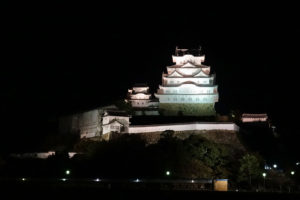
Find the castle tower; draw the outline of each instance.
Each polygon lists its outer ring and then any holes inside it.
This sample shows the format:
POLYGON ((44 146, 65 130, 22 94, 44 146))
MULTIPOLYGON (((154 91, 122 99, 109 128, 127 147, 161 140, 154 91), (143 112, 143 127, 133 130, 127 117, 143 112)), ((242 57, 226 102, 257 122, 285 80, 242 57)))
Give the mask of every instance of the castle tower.
POLYGON ((128 92, 127 96, 128 100, 131 104, 132 107, 136 108, 142 108, 149 107, 149 104, 151 100, 151 95, 149 92, 149 87, 145 84, 135 84, 132 89, 129 89, 128 92))
POLYGON ((183 49, 179 49, 176 47, 175 53, 172 57, 173 61, 175 64, 171 66, 167 66, 167 73, 162 73, 162 85, 160 85, 155 96, 160 100, 159 108, 163 115, 205 116, 211 116, 215 115, 215 107, 214 109, 215 102, 218 102, 218 89, 216 84, 215 86, 215 74, 210 75, 210 67, 203 64, 205 56, 200 54, 200 49, 193 50, 183 49))
POLYGON ((153 99, 152 96, 149 91, 149 87, 145 84, 135 84, 132 89, 129 89, 127 94, 127 98, 125 101, 130 103, 134 111, 133 115, 159 115, 158 108, 158 103, 157 99, 153 99))

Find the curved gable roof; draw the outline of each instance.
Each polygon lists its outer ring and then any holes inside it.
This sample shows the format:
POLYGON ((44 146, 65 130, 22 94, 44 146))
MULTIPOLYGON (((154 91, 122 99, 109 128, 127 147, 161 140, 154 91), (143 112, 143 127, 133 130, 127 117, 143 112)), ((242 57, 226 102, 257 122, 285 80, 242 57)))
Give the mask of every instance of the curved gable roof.
POLYGON ((174 70, 170 75, 169 73, 168 77, 183 77, 183 75, 176 70, 174 70))

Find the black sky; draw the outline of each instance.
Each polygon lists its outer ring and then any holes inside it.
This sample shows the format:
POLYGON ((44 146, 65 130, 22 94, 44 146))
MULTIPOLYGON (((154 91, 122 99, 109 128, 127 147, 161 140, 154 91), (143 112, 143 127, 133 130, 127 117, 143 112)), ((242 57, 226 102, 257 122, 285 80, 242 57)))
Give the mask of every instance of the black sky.
POLYGON ((206 58, 205 64, 210 65, 217 76, 217 84, 219 85, 220 101, 217 106, 220 112, 225 112, 235 107, 247 112, 268 112, 277 123, 284 128, 286 134, 295 135, 296 128, 290 121, 296 122, 298 110, 298 62, 300 41, 299 14, 294 6, 281 4, 264 6, 247 4, 243 5, 190 5, 167 6, 155 5, 110 5, 87 5, 63 3, 53 4, 38 4, 11 5, 4 14, 2 45, 4 51, 1 72, 1 111, 5 128, 1 134, 30 139, 44 132, 33 128, 32 124, 42 127, 46 126, 48 120, 63 114, 70 113, 103 105, 113 100, 124 98, 127 90, 135 83, 147 82, 154 92, 161 82, 161 74, 167 65, 172 65, 171 56, 176 46, 184 48, 196 48, 201 45, 206 58))

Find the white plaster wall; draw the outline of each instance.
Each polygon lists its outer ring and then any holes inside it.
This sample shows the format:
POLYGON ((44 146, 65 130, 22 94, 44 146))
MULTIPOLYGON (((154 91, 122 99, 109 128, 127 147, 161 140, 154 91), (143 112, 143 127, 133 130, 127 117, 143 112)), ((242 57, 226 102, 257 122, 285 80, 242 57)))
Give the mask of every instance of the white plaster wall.
POLYGON ((197 123, 177 124, 153 125, 148 125, 142 126, 144 125, 129 126, 128 132, 133 134, 138 133, 157 132, 161 132, 166 130, 183 131, 202 130, 226 130, 237 131, 240 129, 239 128, 236 124, 232 123, 202 123, 197 123))
POLYGON ((213 103, 218 101, 218 94, 208 95, 178 95, 170 94, 172 95, 162 94, 164 95, 155 94, 155 96, 159 98, 160 103, 213 103))
POLYGON ((137 94, 130 95, 130 98, 133 99, 150 99, 151 94, 150 96, 150 94, 139 93, 137 94))
POLYGON ((190 81, 196 84, 209 85, 212 83, 213 83, 213 77, 204 77, 206 78, 202 77, 201 78, 191 77, 175 78, 171 78, 163 77, 165 85, 176 85, 186 82, 190 81))
POLYGON ((98 109, 94 109, 96 110, 90 110, 92 111, 85 112, 80 115, 79 124, 80 127, 96 123, 98 122, 98 109))
POLYGON ((201 68, 177 68, 176 70, 181 74, 190 76, 198 74, 201 70, 201 68))
POLYGON ((242 118, 242 122, 266 122, 267 120, 266 116, 265 118, 242 118))
POLYGON ((131 100, 131 106, 134 107, 148 107, 149 105, 150 100, 131 100))
POLYGON ((194 64, 201 65, 202 62, 204 62, 205 58, 204 54, 203 56, 198 56, 188 55, 189 54, 182 56, 172 56, 173 62, 177 64, 175 65, 180 65, 184 64, 188 62, 190 62, 194 64))
POLYGON ((166 94, 202 94, 214 94, 216 91, 217 93, 217 86, 208 86, 204 87, 200 86, 197 86, 193 84, 184 84, 177 87, 159 87, 164 90, 162 91, 166 94))
POLYGON ((210 67, 205 67, 189 68, 185 68, 173 66, 167 66, 167 75, 171 77, 173 76, 176 77, 182 77, 183 75, 196 76, 208 76, 210 73, 210 67), (175 71, 179 72, 179 73, 174 72, 175 71), (174 73, 172 75, 173 71, 174 73))
POLYGON ((149 89, 149 87, 133 87, 133 91, 137 93, 147 93, 149 89))

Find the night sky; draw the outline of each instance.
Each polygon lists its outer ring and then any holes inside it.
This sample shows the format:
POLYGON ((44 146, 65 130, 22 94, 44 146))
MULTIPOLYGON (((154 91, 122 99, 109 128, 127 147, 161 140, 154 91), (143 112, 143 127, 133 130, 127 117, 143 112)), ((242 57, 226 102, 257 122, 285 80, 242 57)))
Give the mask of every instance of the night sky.
POLYGON ((202 45, 202 51, 206 56, 205 64, 211 66, 219 86, 220 101, 216 106, 218 112, 225 113, 232 108, 247 112, 268 112, 277 127, 282 128, 282 133, 294 140, 299 132, 296 126, 298 113, 298 76, 300 44, 299 12, 290 5, 234 5, 201 5, 172 6, 150 5, 117 5, 88 5, 62 3, 54 4, 11 5, 4 14, 4 18, 2 42, 3 56, 1 67, 1 116, 4 127, 0 132, 7 148, 12 140, 20 145, 33 144, 38 140, 36 136, 45 135, 43 128, 61 115, 97 107, 125 97, 127 90, 135 83, 148 83, 153 93, 161 82, 161 75, 168 65, 172 64, 171 56, 174 52, 176 45, 180 48, 197 48, 202 45))

